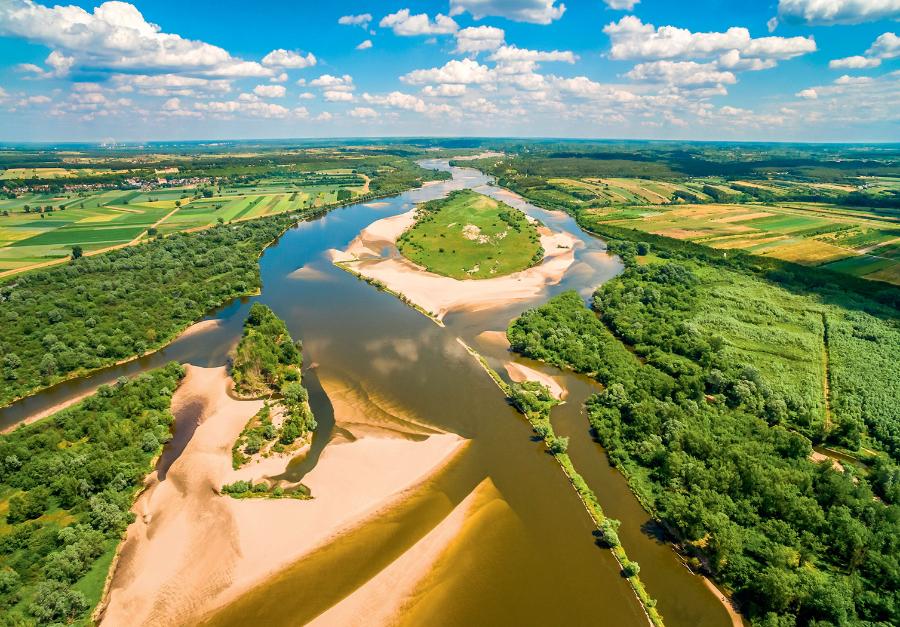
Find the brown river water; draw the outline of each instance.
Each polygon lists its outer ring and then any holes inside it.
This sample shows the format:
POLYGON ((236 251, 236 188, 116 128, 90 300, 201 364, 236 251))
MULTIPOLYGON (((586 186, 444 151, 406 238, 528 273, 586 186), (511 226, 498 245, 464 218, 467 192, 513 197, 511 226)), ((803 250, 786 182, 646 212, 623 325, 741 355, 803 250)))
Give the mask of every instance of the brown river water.
MULTIPOLYGON (((411 625, 647 625, 647 618, 610 552, 595 545, 593 523, 556 462, 532 436, 531 429, 456 338, 476 348, 502 374, 504 362, 517 361, 555 376, 569 392, 566 403, 554 409, 552 419, 557 433, 570 437, 569 453, 577 469, 595 491, 606 514, 622 521, 619 535, 630 558, 641 563, 641 577, 669 627, 731 625, 725 609, 703 583, 684 566, 590 435, 582 402, 598 388, 590 379, 517 357, 478 336, 485 331, 504 331, 510 320, 562 290, 576 289, 584 296, 622 270, 618 260, 606 254, 604 242, 581 231, 569 216, 540 209, 511 197, 477 171, 434 160, 421 165, 451 171, 454 179, 404 193, 375 206, 353 205, 288 230, 260 259, 263 287, 260 296, 239 300, 209 315, 220 324, 179 339, 153 355, 62 384, 0 411, 0 429, 111 381, 175 360, 202 366, 220 366, 240 336, 241 325, 252 301, 268 304, 304 343, 305 380, 319 425, 310 452, 287 470, 286 477, 296 481, 313 467, 335 432, 333 409, 318 379, 339 380, 380 405, 472 440, 465 450, 446 468, 389 511, 343 535, 242 596, 208 620, 212 625, 299 625, 312 619, 358 588, 421 539, 486 478, 501 497, 469 523, 418 589, 422 591, 396 621, 411 625), (555 230, 566 230, 579 240, 575 262, 559 284, 537 299, 501 309, 447 315, 444 329, 406 305, 331 265, 326 251, 344 248, 367 224, 467 186, 512 204, 555 230)), ((192 434, 192 424, 179 424, 163 460, 170 465, 192 434)))

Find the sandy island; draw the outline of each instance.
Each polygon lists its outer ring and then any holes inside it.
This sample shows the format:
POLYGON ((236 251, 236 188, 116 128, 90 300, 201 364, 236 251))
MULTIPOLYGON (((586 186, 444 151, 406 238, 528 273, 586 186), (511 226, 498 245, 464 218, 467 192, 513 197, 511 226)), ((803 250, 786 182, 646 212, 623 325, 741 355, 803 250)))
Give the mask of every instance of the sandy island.
POLYGON ((516 301, 532 299, 540 295, 547 286, 557 284, 574 261, 575 237, 565 232, 553 232, 545 227, 537 228, 545 255, 541 263, 525 270, 501 277, 475 280, 459 280, 429 272, 404 257, 381 257, 381 251, 388 246, 394 246, 398 237, 415 223, 415 209, 405 213, 376 221, 361 231, 345 251, 332 251, 332 261, 362 276, 379 281, 392 291, 404 296, 440 321, 448 313, 454 311, 477 311, 505 305, 516 301))
MULTIPOLYGON (((278 470, 275 466, 236 471, 231 468, 231 446, 247 421, 262 405, 262 401, 239 401, 226 394, 230 384, 225 369, 188 366, 187 376, 173 397, 172 410, 179 416, 186 412, 199 413, 199 427, 162 481, 155 472, 146 479, 146 488, 132 508, 138 518, 128 529, 112 579, 101 621, 108 625, 183 625, 224 605, 328 541, 402 499, 405 492, 423 482, 450 462, 464 447, 466 441, 453 434, 437 433, 419 440, 365 436, 347 443, 328 445, 314 469, 302 479, 316 497, 311 500, 277 499, 234 499, 218 494, 219 487, 239 476, 270 474, 278 470)), ((335 421, 348 419, 335 411, 335 421)), ((281 458, 282 469, 288 460, 281 458)))
POLYGON ((519 383, 526 381, 533 381, 541 383, 547 387, 553 397, 560 401, 569 393, 556 379, 546 374, 535 369, 516 362, 508 362, 504 364, 507 373, 512 381, 519 383))

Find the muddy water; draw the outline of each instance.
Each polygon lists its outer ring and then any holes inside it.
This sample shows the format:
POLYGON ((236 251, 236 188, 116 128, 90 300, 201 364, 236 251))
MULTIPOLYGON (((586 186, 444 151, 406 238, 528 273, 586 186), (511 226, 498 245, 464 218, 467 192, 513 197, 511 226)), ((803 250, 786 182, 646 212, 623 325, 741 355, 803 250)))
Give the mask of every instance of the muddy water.
MULTIPOLYGON (((481 624, 645 625, 647 620, 609 552, 594 545, 590 519, 554 460, 535 442, 525 421, 505 403, 499 390, 455 339, 459 336, 486 354, 496 368, 512 357, 502 348, 477 339, 484 330, 503 330, 511 318, 562 289, 577 289, 584 295, 622 270, 617 261, 605 254, 603 243, 582 233, 568 216, 546 212, 511 199, 474 170, 453 168, 454 180, 405 193, 378 206, 351 206, 290 230, 261 257, 262 295, 232 304, 213 315, 221 325, 180 339, 159 353, 55 388, 1 412, 0 424, 10 424, 100 384, 173 360, 207 366, 222 365, 252 301, 260 300, 285 319, 294 335, 303 339, 311 403, 320 423, 309 455, 287 470, 292 479, 305 475, 336 432, 333 409, 318 380, 343 380, 386 411, 392 410, 469 438, 472 442, 447 470, 422 486, 399 506, 309 556, 210 618, 212 624, 300 624, 319 614, 361 585, 424 536, 483 480, 490 477, 505 506, 492 509, 491 517, 467 530, 428 577, 428 586, 403 618, 408 624, 464 625, 481 624), (537 300, 487 312, 450 314, 445 330, 393 298, 335 268, 326 258, 328 249, 343 248, 361 229, 378 219, 409 210, 413 205, 470 186, 515 205, 554 228, 567 230, 581 240, 575 263, 562 282, 537 300)), ((589 435, 580 407, 592 388, 582 377, 553 371, 570 391, 569 403, 556 409, 552 418, 559 432, 571 436, 570 454, 609 514, 622 520, 620 535, 630 556, 642 564, 642 576, 669 625, 728 625, 727 615, 711 594, 681 565, 672 551, 653 537, 647 517, 589 435)), ((426 162, 429 167, 447 168, 446 162, 426 162)))

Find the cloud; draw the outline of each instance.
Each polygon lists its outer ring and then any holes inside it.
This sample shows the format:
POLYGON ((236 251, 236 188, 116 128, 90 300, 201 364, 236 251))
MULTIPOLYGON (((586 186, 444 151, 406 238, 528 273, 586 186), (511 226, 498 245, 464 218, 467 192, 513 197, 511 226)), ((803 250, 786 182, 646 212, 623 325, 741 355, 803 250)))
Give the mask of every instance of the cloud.
POLYGON ((304 56, 304 54, 283 49, 276 49, 265 56, 262 60, 263 65, 271 67, 298 69, 315 66, 318 63, 316 58, 311 52, 304 56))
POLYGON ((639 81, 657 82, 683 86, 736 84, 736 77, 732 72, 720 71, 715 63, 709 63, 703 64, 692 61, 681 61, 677 62, 664 60, 638 64, 625 76, 631 79, 639 81))
POLYGON ((562 17, 566 9, 565 5, 561 3, 557 5, 556 0, 450 0, 450 15, 453 16, 468 12, 477 20, 490 16, 503 17, 513 21, 547 25, 562 17))
POLYGON ((288 75, 286 72, 282 72, 277 75, 270 78, 270 82, 275 83, 285 83, 288 79, 288 75))
POLYGON ((391 28, 396 36, 406 36, 435 35, 455 33, 459 28, 456 22, 450 17, 438 13, 433 22, 426 13, 411 16, 410 9, 401 9, 395 13, 385 16, 378 25, 383 28, 391 28))
POLYGON ((394 91, 386 95, 380 96, 372 95, 368 93, 363 94, 363 100, 368 103, 373 104, 423 113, 427 110, 427 105, 422 99, 412 95, 403 93, 398 91, 394 91))
MULTIPOLYGON (((193 76, 183 76, 176 74, 158 74, 154 75, 140 74, 113 74, 110 81, 118 91, 136 90, 149 96, 190 96, 195 95, 199 92, 210 93, 227 93, 231 91, 231 80, 200 78, 193 76)), ((94 85, 92 82, 86 85, 94 85)))
POLYGON ((323 94, 324 99, 329 102, 348 102, 353 101, 355 97, 350 91, 326 90, 323 94))
POLYGON ((359 26, 366 30, 374 17, 370 13, 364 13, 366 14, 352 15, 347 15, 343 16, 338 19, 338 24, 342 25, 359 26))
POLYGON ((70 65, 94 69, 161 70, 169 72, 190 72, 218 76, 269 76, 274 72, 262 65, 232 57, 225 49, 200 41, 187 39, 176 34, 166 33, 156 24, 148 23, 136 7, 126 2, 111 1, 102 3, 90 13, 75 5, 47 7, 29 0, 4 0, 0 5, 0 36, 18 37, 53 48, 75 59, 70 65))
POLYGON ((604 0, 605 4, 610 8, 616 10, 623 10, 632 11, 635 5, 637 5, 641 0, 604 0))
POLYGON ((441 67, 437 68, 415 70, 401 77, 401 81, 411 84, 480 84, 489 82, 493 75, 489 68, 471 59, 451 60, 441 67))
POLYGON ((315 99, 315 95, 313 93, 309 92, 303 92, 298 95, 298 99, 305 100, 311 100, 315 99))
POLYGON ((113 74, 110 81, 118 91, 129 91, 136 90, 143 94, 162 97, 179 96, 192 96, 198 93, 227 93, 231 91, 231 81, 223 79, 210 79, 172 74, 144 75, 124 74, 113 74))
POLYGON ((459 97, 465 95, 467 91, 466 85, 460 84, 443 84, 436 87, 429 85, 425 86, 422 90, 422 94, 429 97, 459 97))
POLYGON ((888 19, 900 19, 900 0, 780 0, 778 6, 778 14, 786 20, 820 25, 851 24, 888 19))
POLYGON ((684 58, 710 58, 736 49, 743 57, 777 59, 788 59, 815 51, 817 45, 812 37, 793 37, 789 38, 775 37, 751 38, 748 29, 741 27, 733 27, 724 32, 692 32, 687 29, 670 26, 655 27, 651 24, 645 24, 637 17, 629 15, 607 25, 603 30, 610 38, 612 42, 610 57, 617 60, 639 59, 644 60, 684 58))
POLYGON ((479 26, 477 27, 469 27, 459 30, 456 34, 457 43, 455 52, 462 54, 476 53, 486 51, 493 51, 500 47, 504 43, 505 33, 503 29, 487 26, 479 26))
POLYGON ((317 78, 310 81, 309 85, 335 91, 354 91, 353 79, 350 75, 336 76, 328 74, 324 74, 317 78))
POLYGON ((37 78, 62 78, 67 76, 75 62, 75 58, 66 56, 59 51, 53 50, 45 60, 45 64, 51 68, 46 70, 37 65, 29 63, 19 64, 16 68, 17 70, 35 74, 37 78))
POLYGON ((771 17, 766 23, 767 29, 769 33, 774 32, 777 28, 779 24, 779 21, 777 17, 771 17))
POLYGON ((894 32, 886 32, 879 36, 867 51, 867 55, 873 55, 881 59, 890 59, 900 56, 900 38, 894 32))
POLYGON ((349 111, 349 115, 355 118, 364 119, 369 118, 369 119, 377 117, 378 113, 374 109, 367 107, 357 107, 349 111))
POLYGON ((373 47, 373 44, 371 40, 367 39, 362 42, 356 46, 357 51, 358 50, 365 50, 369 49, 373 47))
POLYGON ((313 119, 317 121, 329 121, 333 119, 333 115, 329 112, 326 111, 321 113, 313 119))
POLYGON ((877 67, 881 64, 881 59, 877 58, 869 58, 859 55, 831 60, 829 63, 829 68, 834 69, 865 69, 877 67))
POLYGON ((866 52, 866 56, 857 55, 829 61, 829 67, 833 69, 867 69, 880 66, 883 60, 895 58, 900 56, 900 38, 894 32, 885 32, 876 39, 866 52))
POLYGON ((809 100, 814 100, 818 98, 818 93, 816 89, 810 88, 809 89, 805 89, 797 93, 797 97, 809 100))
POLYGON ((873 78, 866 76, 861 76, 855 77, 848 75, 843 75, 833 82, 837 85, 855 85, 864 84, 872 82, 873 78))
POLYGON ((286 88, 281 85, 258 85, 254 88, 253 93, 260 97, 269 98, 283 98, 286 94, 286 88))
POLYGON ((575 63, 578 57, 571 51, 561 51, 557 50, 549 51, 542 51, 523 49, 512 45, 510 46, 503 46, 491 55, 490 60, 501 62, 563 62, 572 64, 575 63))
POLYGON ((277 118, 281 119, 292 117, 304 118, 308 116, 308 111, 303 107, 298 107, 293 110, 278 104, 256 101, 238 100, 234 101, 224 101, 194 102, 194 109, 220 117, 230 118, 235 114, 243 114, 250 117, 263 118, 277 118))

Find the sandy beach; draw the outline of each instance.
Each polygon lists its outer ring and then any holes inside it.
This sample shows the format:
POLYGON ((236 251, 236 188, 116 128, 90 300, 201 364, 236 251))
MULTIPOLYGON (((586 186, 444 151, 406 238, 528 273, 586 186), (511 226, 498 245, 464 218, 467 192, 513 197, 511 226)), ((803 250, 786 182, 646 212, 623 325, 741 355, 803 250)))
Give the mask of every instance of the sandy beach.
MULTIPOLYGON (((464 447, 466 441, 453 434, 436 433, 419 441, 385 437, 365 437, 327 447, 315 467, 303 480, 315 497, 311 500, 277 499, 232 499, 217 492, 237 474, 231 467, 231 446, 248 419, 261 407, 263 401, 241 401, 230 398, 226 392, 230 383, 224 368, 201 368, 189 366, 186 378, 173 397, 173 412, 200 411, 199 426, 162 481, 153 472, 133 509, 138 519, 129 527, 112 581, 101 623, 108 625, 183 625, 227 603, 311 551, 402 499, 405 492, 422 483, 452 460, 464 447)), ((245 471, 256 480, 276 469, 250 467, 245 471)), ((348 419, 336 410, 336 421, 348 419)))
POLYGON ((534 381, 542 384, 546 386, 554 398, 561 400, 567 395, 568 391, 554 378, 546 374, 535 369, 516 362, 508 362, 504 365, 508 375, 512 381, 519 383, 527 381, 534 381))
POLYGON ((439 321, 452 311, 480 311, 539 296, 546 287, 558 283, 574 261, 574 248, 577 240, 569 233, 552 231, 545 227, 539 227, 540 241, 545 253, 542 263, 525 270, 501 277, 476 280, 459 280, 429 272, 403 257, 381 257, 381 250, 387 246, 393 246, 400 235, 415 223, 415 210, 406 213, 376 221, 361 231, 345 251, 332 251, 332 260, 365 277, 379 281, 392 291, 401 294, 426 311, 439 321))

